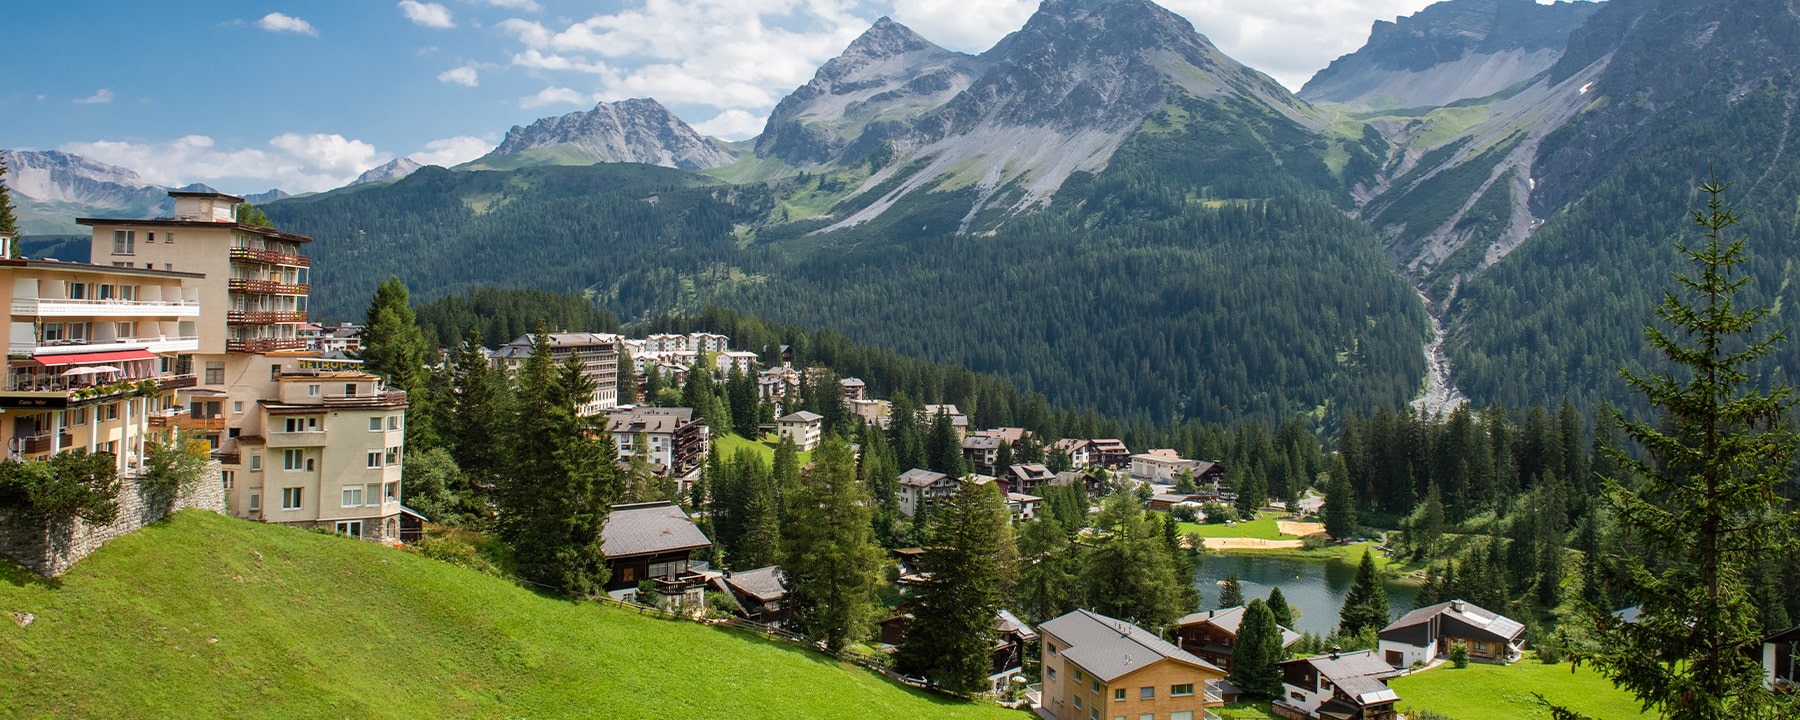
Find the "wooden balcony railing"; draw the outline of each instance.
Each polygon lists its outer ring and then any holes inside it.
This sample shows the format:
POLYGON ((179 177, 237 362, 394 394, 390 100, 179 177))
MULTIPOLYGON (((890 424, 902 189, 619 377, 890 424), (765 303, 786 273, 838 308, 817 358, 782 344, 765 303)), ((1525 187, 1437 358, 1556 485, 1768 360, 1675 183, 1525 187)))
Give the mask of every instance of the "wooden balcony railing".
POLYGON ((197 379, 195 375, 191 373, 183 375, 174 375, 157 379, 163 390, 171 390, 195 387, 197 384, 197 379))
POLYGON ((227 313, 227 323, 233 325, 259 325, 283 323, 303 323, 308 322, 308 313, 301 311, 261 311, 231 310, 227 313))
POLYGON ((253 339, 237 339, 227 340, 226 347, 227 352, 242 353, 264 353, 291 350, 302 350, 308 347, 307 340, 300 338, 257 338, 253 339))
POLYGON ((228 291, 261 294, 302 295, 309 295, 310 289, 309 285, 283 283, 271 280, 233 278, 228 281, 228 291))
POLYGON ((350 395, 327 395, 323 397, 323 403, 327 406, 341 406, 345 405, 366 406, 391 407, 404 406, 407 402, 407 395, 404 391, 392 390, 386 390, 374 393, 350 395))
POLYGON ((177 427, 190 430, 215 431, 222 431, 226 429, 226 417, 197 418, 183 415, 174 417, 174 422, 177 427))
POLYGON ((68 433, 62 433, 59 444, 55 442, 56 438, 53 433, 42 433, 44 434, 14 438, 22 454, 34 454, 50 452, 54 446, 58 446, 62 449, 68 449, 73 445, 74 439, 73 435, 68 433))
POLYGON ((306 267, 310 267, 310 258, 303 256, 278 252, 270 250, 239 247, 232 247, 230 257, 234 260, 243 260, 271 264, 306 267))

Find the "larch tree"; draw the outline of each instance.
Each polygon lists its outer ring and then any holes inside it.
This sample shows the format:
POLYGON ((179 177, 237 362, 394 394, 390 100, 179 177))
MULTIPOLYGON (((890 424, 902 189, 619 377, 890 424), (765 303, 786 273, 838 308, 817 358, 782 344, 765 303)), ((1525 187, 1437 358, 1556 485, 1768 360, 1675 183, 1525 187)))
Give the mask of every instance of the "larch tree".
POLYGON ((1778 384, 1764 391, 1752 378, 1753 367, 1785 339, 1783 332, 1764 334, 1757 328, 1770 314, 1768 307, 1739 303, 1752 277, 1738 268, 1749 260, 1744 240, 1725 237, 1740 216, 1723 202, 1727 186, 1714 178, 1699 186, 1708 206, 1692 215, 1704 238, 1698 245, 1679 240, 1675 247, 1694 269, 1676 277, 1681 293, 1666 292, 1654 315, 1663 323, 1646 328, 1648 342, 1668 359, 1669 369, 1660 373, 1620 371, 1626 382, 1659 412, 1655 421, 1632 421, 1614 414, 1626 434, 1642 448, 1643 455, 1609 451, 1622 476, 1604 479, 1606 496, 1620 530, 1643 548, 1644 554, 1615 557, 1624 594, 1642 601, 1638 622, 1618 622, 1603 608, 1591 608, 1596 641, 1577 655, 1665 719, 1795 718, 1793 698, 1779 699, 1762 686, 1760 614, 1750 576, 1795 536, 1797 517, 1779 490, 1791 481, 1795 451, 1792 387, 1778 384))
POLYGON ((1080 559, 1077 548, 1055 518, 1046 516, 1040 520, 1024 523, 1018 537, 1019 564, 1018 583, 1013 595, 1030 622, 1039 623, 1074 610, 1078 589, 1080 559))
POLYGON ((822 442, 785 507, 788 522, 783 527, 782 568, 789 592, 788 602, 794 621, 803 633, 836 652, 867 637, 876 604, 875 590, 884 557, 873 539, 867 490, 857 481, 853 455, 848 445, 835 437, 822 442))

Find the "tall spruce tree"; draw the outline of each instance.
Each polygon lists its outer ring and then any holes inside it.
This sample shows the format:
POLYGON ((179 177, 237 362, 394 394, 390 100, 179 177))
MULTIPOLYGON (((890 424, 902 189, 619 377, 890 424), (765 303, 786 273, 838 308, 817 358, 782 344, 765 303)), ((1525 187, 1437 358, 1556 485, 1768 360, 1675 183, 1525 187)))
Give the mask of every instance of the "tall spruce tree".
POLYGON ((1266 603, 1269 609, 1274 616, 1276 623, 1282 627, 1293 628, 1294 624, 1293 608, 1285 599, 1279 586, 1272 588, 1266 603))
POLYGON ((884 557, 872 537, 868 492, 857 480, 850 446, 835 437, 823 440, 785 509, 788 522, 784 524, 782 566, 789 593, 788 602, 795 624, 809 637, 824 643, 829 650, 836 652, 866 637, 873 617, 876 585, 884 557))
POLYGON ((1245 605, 1245 599, 1239 579, 1236 572, 1232 571, 1228 575, 1221 588, 1218 604, 1220 608, 1239 607, 1245 605))
POLYGON ((618 359, 617 368, 616 401, 619 406, 639 404, 640 396, 636 370, 636 362, 628 349, 621 347, 618 359))
POLYGON ((911 608, 914 619, 895 659, 899 672, 927 677, 941 689, 961 696, 986 691, 996 629, 995 618, 1005 596, 1008 552, 1001 545, 1011 540, 1006 531, 1010 515, 991 484, 964 483, 940 508, 919 566, 927 578, 912 596, 911 608))
POLYGON ((1343 455, 1333 457, 1326 489, 1323 519, 1327 535, 1336 540, 1342 540, 1357 536, 1356 503, 1346 462, 1343 455))
POLYGON ((424 407, 429 401, 424 392, 427 376, 427 360, 432 351, 417 323, 406 285, 395 276, 380 284, 367 311, 361 349, 356 353, 367 371, 384 377, 390 387, 406 391, 411 405, 405 429, 406 447, 421 451, 437 445, 437 430, 428 419, 434 414, 424 407))
POLYGON ((507 381, 500 371, 490 366, 483 352, 479 331, 471 330, 465 340, 454 349, 450 362, 451 380, 450 411, 447 415, 447 439, 453 457, 481 500, 486 501, 505 465, 508 444, 507 429, 509 422, 507 381))
POLYGON ((1159 528, 1147 519, 1134 496, 1120 492, 1110 497, 1095 524, 1105 537, 1090 551, 1084 572, 1086 606, 1104 615, 1122 619, 1159 631, 1171 625, 1183 612, 1183 590, 1159 528))
POLYGON ((1273 613, 1261 599, 1254 599, 1246 607, 1239 625, 1236 644, 1233 648, 1229 680, 1248 695, 1262 700, 1283 696, 1281 668, 1276 664, 1282 659, 1283 651, 1280 632, 1273 613))
POLYGON ((1650 344, 1666 356, 1671 369, 1660 373, 1620 372, 1626 382, 1660 412, 1656 421, 1618 421, 1645 454, 1612 453, 1612 460, 1641 487, 1634 490, 1619 478, 1607 478, 1604 487, 1620 528, 1645 549, 1644 556, 1621 557, 1623 590, 1642 602, 1639 622, 1613 623, 1604 608, 1594 608, 1598 641, 1580 657, 1661 716, 1678 720, 1795 717, 1792 701, 1785 708, 1761 683, 1759 618, 1749 574, 1795 535, 1796 515, 1777 489, 1790 482, 1796 438, 1792 428, 1793 388, 1779 384, 1764 392, 1752 378, 1753 366, 1785 339, 1783 332, 1762 335, 1757 326, 1770 314, 1766 307, 1740 304, 1751 277, 1738 268, 1748 260, 1744 239, 1725 237, 1740 216, 1723 202, 1727 186, 1714 178, 1699 186, 1708 204, 1691 217, 1702 230, 1702 243, 1676 242, 1676 249, 1694 268, 1676 277, 1681 293, 1667 292, 1654 312, 1664 326, 1652 325, 1645 330, 1650 344))
POLYGON ((1078 591, 1079 551, 1053 516, 1023 524, 1018 539, 1019 563, 1019 582, 1013 595, 1031 623, 1039 623, 1074 610, 1078 591))
POLYGON ((1378 630, 1387 625, 1390 619, 1390 612, 1385 588, 1381 582, 1371 552, 1366 549, 1351 589, 1341 610, 1339 632, 1345 635, 1355 635, 1367 628, 1378 630))

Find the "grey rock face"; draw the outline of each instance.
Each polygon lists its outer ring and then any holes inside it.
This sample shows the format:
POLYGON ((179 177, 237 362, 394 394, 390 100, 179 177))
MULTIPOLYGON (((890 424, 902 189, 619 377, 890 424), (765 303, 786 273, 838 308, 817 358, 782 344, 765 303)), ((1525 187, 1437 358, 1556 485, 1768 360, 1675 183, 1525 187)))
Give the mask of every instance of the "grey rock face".
POLYGON ((730 163, 734 158, 682 121, 653 99, 639 98, 599 104, 593 109, 539 120, 526 127, 514 126, 490 156, 511 155, 538 149, 550 149, 594 162, 633 162, 691 170, 710 168, 730 163))

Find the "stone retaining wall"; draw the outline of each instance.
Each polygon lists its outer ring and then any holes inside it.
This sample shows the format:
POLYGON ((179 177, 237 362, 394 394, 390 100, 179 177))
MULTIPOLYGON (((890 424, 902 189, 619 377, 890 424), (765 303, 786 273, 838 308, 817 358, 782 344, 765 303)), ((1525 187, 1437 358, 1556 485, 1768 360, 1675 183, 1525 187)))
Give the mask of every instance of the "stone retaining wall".
POLYGON ((117 517, 111 523, 94 525, 78 520, 47 528, 42 523, 23 520, 14 512, 0 510, 0 553, 45 576, 53 577, 61 574, 112 539, 129 534, 160 520, 170 511, 185 509, 199 509, 226 514, 226 492, 223 486, 219 462, 210 462, 197 482, 165 509, 148 498, 135 477, 120 477, 117 517))

